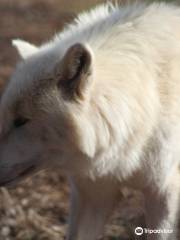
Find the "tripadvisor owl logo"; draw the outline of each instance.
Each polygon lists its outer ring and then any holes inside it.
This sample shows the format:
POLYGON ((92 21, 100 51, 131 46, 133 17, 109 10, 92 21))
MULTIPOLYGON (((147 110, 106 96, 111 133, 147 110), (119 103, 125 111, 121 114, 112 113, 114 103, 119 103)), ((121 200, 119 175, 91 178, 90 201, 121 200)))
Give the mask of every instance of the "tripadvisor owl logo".
POLYGON ((173 229, 154 229, 144 228, 144 229, 141 227, 136 227, 135 230, 135 234, 139 236, 143 234, 171 234, 173 233, 173 229))
POLYGON ((143 228, 141 227, 136 227, 135 232, 135 234, 140 236, 141 235, 143 234, 143 228))

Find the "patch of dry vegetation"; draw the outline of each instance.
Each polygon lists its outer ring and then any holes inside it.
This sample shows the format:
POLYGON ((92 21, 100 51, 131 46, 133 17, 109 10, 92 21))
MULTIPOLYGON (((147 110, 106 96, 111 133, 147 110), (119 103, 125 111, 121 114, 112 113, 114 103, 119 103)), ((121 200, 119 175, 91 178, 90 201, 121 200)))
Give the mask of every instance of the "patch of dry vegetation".
MULTIPOLYGON (((67 226, 68 204, 69 189, 63 177, 57 172, 42 172, 29 179, 15 188, 10 190, 2 188, 0 194, 0 239, 5 240, 62 240, 64 239, 67 226)), ((134 239, 134 229, 137 225, 142 224, 142 212, 140 207, 141 205, 141 196, 134 192, 130 192, 126 190, 125 192, 125 199, 120 203, 119 210, 115 212, 115 214, 107 228, 106 232, 107 240, 113 240, 120 239, 125 240, 134 239)))

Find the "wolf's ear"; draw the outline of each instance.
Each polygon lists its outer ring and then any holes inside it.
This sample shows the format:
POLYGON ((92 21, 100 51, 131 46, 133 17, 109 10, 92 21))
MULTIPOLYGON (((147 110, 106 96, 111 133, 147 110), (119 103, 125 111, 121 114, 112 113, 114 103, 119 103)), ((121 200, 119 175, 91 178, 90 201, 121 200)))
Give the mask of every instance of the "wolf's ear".
POLYGON ((58 79, 58 87, 63 91, 65 96, 72 99, 73 98, 78 98, 82 100, 84 99, 84 96, 92 79, 92 54, 90 48, 80 43, 77 43, 69 48, 65 54, 63 59, 60 65, 58 64, 56 71, 56 75, 58 79))
POLYGON ((38 51, 38 48, 32 44, 29 43, 25 41, 18 39, 14 39, 13 41, 12 39, 12 44, 18 51, 21 57, 24 59, 28 58, 30 56, 38 51))

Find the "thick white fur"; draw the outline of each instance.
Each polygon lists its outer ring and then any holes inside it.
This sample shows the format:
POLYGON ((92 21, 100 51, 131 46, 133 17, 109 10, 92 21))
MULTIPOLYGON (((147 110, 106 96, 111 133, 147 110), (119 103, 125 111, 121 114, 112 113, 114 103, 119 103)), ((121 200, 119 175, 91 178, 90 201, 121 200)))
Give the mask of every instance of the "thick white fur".
MULTIPOLYGON (((26 43, 19 41, 14 42, 20 53, 25 60, 17 69, 8 86, 3 96, 1 105, 2 125, 5 132, 10 128, 12 120, 12 106, 20 96, 26 101, 26 92, 31 92, 35 83, 52 75, 54 67, 62 58, 68 49, 75 43, 81 43, 88 48, 92 58, 92 81, 87 91, 85 100, 78 103, 65 100, 55 91, 47 92, 42 101, 41 109, 45 108, 48 114, 41 124, 51 129, 52 123, 48 117, 50 112, 59 113, 66 116, 70 123, 69 128, 64 127, 63 132, 75 139, 68 143, 66 139, 56 139, 54 132, 47 136, 52 142, 44 149, 40 138, 36 144, 27 141, 29 134, 25 134, 26 138, 22 142, 16 139, 17 130, 13 135, 14 143, 8 138, 8 143, 1 150, 2 166, 10 165, 30 160, 23 158, 19 149, 23 149, 26 154, 35 156, 43 152, 42 161, 49 165, 53 163, 48 161, 49 157, 55 158, 53 162, 66 169, 71 182, 72 190, 70 225, 68 240, 95 240, 102 232, 107 217, 118 199, 119 191, 122 185, 136 188, 144 192, 146 212, 147 227, 153 229, 173 229, 174 234, 149 234, 147 239, 158 240, 176 239, 176 227, 179 202, 180 180, 180 150, 179 146, 180 140, 180 7, 163 3, 156 3, 149 5, 140 3, 123 7, 113 6, 109 4, 103 5, 87 13, 82 14, 70 25, 50 42, 43 45, 38 49, 26 43), (19 141, 18 149, 13 146, 15 141, 19 141), (8 159, 5 164, 3 159, 8 159)), ((35 122, 30 129, 41 134, 41 125, 35 122)), ((64 123, 58 117, 54 123, 57 129, 62 129, 64 123)), ((37 107, 34 111, 38 120, 39 113, 37 107)))

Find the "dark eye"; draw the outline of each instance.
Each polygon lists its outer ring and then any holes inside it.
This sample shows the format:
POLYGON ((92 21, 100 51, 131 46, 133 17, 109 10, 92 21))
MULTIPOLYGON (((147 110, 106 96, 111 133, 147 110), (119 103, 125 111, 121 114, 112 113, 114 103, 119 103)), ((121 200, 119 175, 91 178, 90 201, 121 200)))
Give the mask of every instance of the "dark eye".
POLYGON ((17 128, 22 126, 26 124, 29 120, 29 119, 21 117, 20 117, 14 120, 14 127, 16 127, 17 128))

